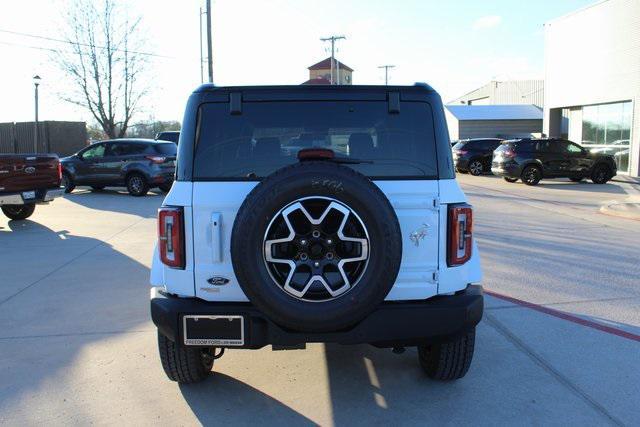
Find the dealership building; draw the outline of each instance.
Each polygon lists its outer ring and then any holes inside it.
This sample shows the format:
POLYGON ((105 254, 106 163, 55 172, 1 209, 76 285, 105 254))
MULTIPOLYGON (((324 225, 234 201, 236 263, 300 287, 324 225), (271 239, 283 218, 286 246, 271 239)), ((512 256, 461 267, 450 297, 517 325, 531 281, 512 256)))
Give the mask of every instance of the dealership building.
POLYGON ((550 136, 565 137, 590 149, 612 154, 616 161, 619 173, 636 177, 640 176, 640 0, 605 0, 545 23, 545 68, 543 132, 550 136))

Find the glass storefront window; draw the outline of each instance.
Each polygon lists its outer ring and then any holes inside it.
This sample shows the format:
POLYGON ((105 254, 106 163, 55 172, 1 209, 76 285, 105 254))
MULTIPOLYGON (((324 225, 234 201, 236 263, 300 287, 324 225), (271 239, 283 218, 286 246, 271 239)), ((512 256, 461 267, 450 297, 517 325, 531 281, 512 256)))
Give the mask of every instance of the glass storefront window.
POLYGON ((632 102, 620 102, 615 103, 585 106, 583 108, 582 137, 582 144, 586 146, 595 152, 607 153, 613 155, 620 172, 627 172, 629 164, 629 151, 632 102))

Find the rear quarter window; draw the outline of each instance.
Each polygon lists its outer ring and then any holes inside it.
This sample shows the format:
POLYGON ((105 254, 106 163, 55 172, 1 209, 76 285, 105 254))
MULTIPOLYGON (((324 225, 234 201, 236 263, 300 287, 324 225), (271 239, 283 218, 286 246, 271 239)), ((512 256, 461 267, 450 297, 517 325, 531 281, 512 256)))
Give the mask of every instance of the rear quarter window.
POLYGON ((432 110, 429 104, 424 102, 402 102, 399 114, 389 114, 387 101, 307 101, 303 102, 246 102, 242 104, 242 114, 230 115, 228 103, 207 103, 200 106, 199 135, 194 155, 194 180, 258 180, 267 176, 283 166, 297 162, 297 154, 300 149, 317 147, 333 149, 337 157, 366 161, 366 163, 346 165, 373 179, 437 179, 437 162, 432 110))

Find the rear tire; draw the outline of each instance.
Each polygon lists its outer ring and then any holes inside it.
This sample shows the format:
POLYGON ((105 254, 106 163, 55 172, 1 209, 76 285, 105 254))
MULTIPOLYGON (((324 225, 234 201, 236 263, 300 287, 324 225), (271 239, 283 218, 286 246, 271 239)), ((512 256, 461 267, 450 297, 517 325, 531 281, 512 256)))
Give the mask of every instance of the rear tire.
POLYGON ((475 328, 452 341, 430 345, 418 347, 418 354, 420 365, 430 379, 445 381, 459 379, 465 376, 470 366, 473 357, 475 340, 475 328))
POLYGON ((149 187, 144 176, 138 173, 132 173, 127 177, 126 182, 127 189, 130 195, 137 197, 145 196, 149 190, 149 187))
POLYGON ((533 186, 537 185, 542 178, 542 172, 540 168, 536 166, 527 166, 523 171, 521 177, 522 180, 526 185, 533 186))
POLYGON ((503 178, 506 182, 513 183, 517 182, 518 180, 518 178, 504 177, 503 178))
POLYGON ((35 203, 20 205, 10 205, 2 206, 2 211, 6 216, 12 220, 23 220, 29 217, 34 213, 35 209, 35 203))
POLYGON ((67 173, 63 173, 62 179, 62 183, 61 183, 64 188, 64 192, 67 193, 71 193, 75 188, 75 184, 73 178, 67 173))
POLYGON ((592 172, 591 177, 592 182, 596 184, 604 184, 609 181, 612 176, 610 167, 604 164, 600 164, 595 166, 592 172))
POLYGON ((461 174, 467 174, 468 172, 464 170, 459 169, 461 168, 456 168, 456 171, 461 174))
POLYGON ((585 178, 581 177, 570 177, 569 179, 574 182, 580 182, 585 178))
POLYGON ((161 191, 166 193, 169 192, 172 186, 172 183, 168 183, 170 184, 163 184, 158 187, 161 191))
POLYGON ((469 161, 468 169, 470 174, 474 176, 478 176, 482 174, 484 171, 484 166, 480 160, 475 159, 470 162, 469 161))
POLYGON ((214 348, 195 348, 178 346, 172 341, 158 331, 158 347, 162 366, 168 378, 173 381, 184 384, 203 381, 210 373, 212 369, 214 361, 214 348))
POLYGON ((96 186, 91 186, 92 189, 96 191, 100 191, 104 190, 105 186, 103 185, 100 185, 96 186))

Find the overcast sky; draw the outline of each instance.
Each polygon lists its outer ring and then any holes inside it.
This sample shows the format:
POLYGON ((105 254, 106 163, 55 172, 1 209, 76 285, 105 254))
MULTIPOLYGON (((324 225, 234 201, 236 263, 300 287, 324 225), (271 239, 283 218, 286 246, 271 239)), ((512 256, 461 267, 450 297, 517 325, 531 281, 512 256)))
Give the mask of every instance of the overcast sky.
MULTIPOLYGON (((493 79, 543 78, 543 25, 546 21, 593 3, 595 0, 485 1, 470 0, 442 1, 322 0, 213 0, 214 80, 217 85, 276 84, 298 84, 308 79, 307 67, 327 57, 326 46, 318 38, 334 34, 345 35, 347 39, 339 42, 338 59, 355 70, 353 76, 354 84, 383 84, 383 73, 377 65, 395 64, 390 76, 391 84, 411 84, 416 81, 426 81, 436 88, 446 102, 493 79)), ((69 88, 64 76, 51 64, 49 48, 61 48, 59 43, 7 33, 11 31, 55 38, 61 37, 62 13, 69 0, 24 0, 20 1, 3 1, 0 18, 0 122, 34 120, 32 75, 42 76, 40 114, 41 120, 91 120, 86 112, 59 99, 69 88)), ((151 59, 146 76, 153 90, 135 119, 181 120, 186 98, 200 82, 198 8, 205 2, 197 0, 168 1, 150 0, 120 1, 132 16, 141 15, 146 40, 144 51, 169 57, 151 59)))

